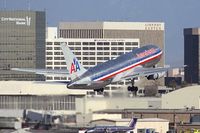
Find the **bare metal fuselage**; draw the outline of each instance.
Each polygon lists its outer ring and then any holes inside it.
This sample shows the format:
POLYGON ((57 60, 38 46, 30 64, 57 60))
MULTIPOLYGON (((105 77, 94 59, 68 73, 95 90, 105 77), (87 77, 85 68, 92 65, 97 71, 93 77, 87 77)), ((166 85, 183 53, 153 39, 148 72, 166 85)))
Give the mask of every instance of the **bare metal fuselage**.
POLYGON ((156 46, 152 45, 148 45, 141 48, 135 49, 132 51, 128 53, 122 55, 112 60, 107 61, 103 63, 93 67, 87 70, 85 73, 73 80, 68 84, 68 88, 71 89, 100 89, 113 82, 113 79, 117 76, 125 76, 132 72, 135 68, 140 67, 144 67, 146 68, 155 66, 159 61, 161 57, 161 55, 162 51, 156 46))

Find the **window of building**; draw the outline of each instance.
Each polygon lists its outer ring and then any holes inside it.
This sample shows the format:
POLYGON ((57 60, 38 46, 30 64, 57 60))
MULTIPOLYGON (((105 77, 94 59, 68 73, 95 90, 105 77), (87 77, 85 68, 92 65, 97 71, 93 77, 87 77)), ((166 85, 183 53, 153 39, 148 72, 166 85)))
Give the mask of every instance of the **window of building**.
POLYGON ((117 45, 117 42, 111 42, 111 45, 117 45))
POLYGON ((104 50, 110 50, 110 48, 108 47, 104 47, 104 50))
POLYGON ((89 47, 89 50, 95 50, 95 47, 89 47))
POLYGON ((117 50, 117 47, 111 47, 111 50, 117 50))
POLYGON ((97 55, 103 55, 103 52, 97 52, 97 55))
POLYGON ((118 50, 124 50, 124 47, 118 47, 118 50))
POLYGON ((47 42, 47 45, 52 45, 52 42, 47 42))
POLYGON ((60 42, 54 42, 54 45, 60 45, 60 42))
POLYGON ((83 50, 88 50, 90 48, 86 47, 83 47, 83 50))
POLYGON ((83 45, 88 45, 88 42, 83 42, 83 45))
POLYGON ((47 50, 52 50, 54 48, 50 47, 46 47, 47 50))
POLYGON ((89 52, 89 55, 95 55, 95 52, 89 52))
POLYGON ((47 55, 53 55, 53 53, 51 52, 47 52, 47 55))
POLYGON ((61 52, 54 52, 54 55, 61 55, 61 52))
POLYGON ((103 45, 103 42, 97 42, 98 47, 99 46, 103 45))
POLYGON ((95 57, 90 57, 90 60, 95 60, 95 57))
POLYGON ((97 57, 97 60, 103 60, 103 57, 97 57))
POLYGON ((118 45, 123 46, 125 44, 122 42, 118 42, 118 45))
POLYGON ((90 42, 89 45, 95 45, 95 42, 90 42))
POLYGON ((45 58, 48 60, 52 60, 54 58, 50 57, 45 58))
POLYGON ((74 50, 81 50, 81 47, 75 47, 74 50))
POLYGON ((61 48, 59 47, 54 47, 54 50, 61 50, 61 48))
POLYGON ((81 42, 75 42, 75 45, 81 45, 81 42))
POLYGON ((66 65, 66 62, 61 62, 61 65, 66 65))
POLYGON ((60 57, 54 57, 54 60, 60 60, 60 57))
POLYGON ((54 65, 60 65, 60 62, 54 62, 54 65))
POLYGON ((47 65, 52 65, 52 62, 47 62, 47 65))
POLYGON ((109 55, 111 53, 107 52, 104 52, 104 55, 109 55))
POLYGON ((103 47, 97 47, 97 50, 103 50, 103 47))
POLYGON ((81 52, 74 52, 75 55, 81 55, 81 52))

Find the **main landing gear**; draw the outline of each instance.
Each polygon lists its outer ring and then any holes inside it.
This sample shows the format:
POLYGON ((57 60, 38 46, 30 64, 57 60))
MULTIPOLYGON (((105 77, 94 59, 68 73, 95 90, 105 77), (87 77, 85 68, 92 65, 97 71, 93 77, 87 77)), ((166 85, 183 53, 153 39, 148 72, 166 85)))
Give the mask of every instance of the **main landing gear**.
POLYGON ((134 86, 135 82, 135 81, 134 77, 131 81, 131 85, 133 86, 129 86, 128 85, 127 90, 133 93, 134 92, 135 92, 135 96, 138 90, 138 87, 134 86))
POLYGON ((103 93, 104 92, 104 88, 99 88, 101 89, 94 89, 95 92, 99 93, 103 93))

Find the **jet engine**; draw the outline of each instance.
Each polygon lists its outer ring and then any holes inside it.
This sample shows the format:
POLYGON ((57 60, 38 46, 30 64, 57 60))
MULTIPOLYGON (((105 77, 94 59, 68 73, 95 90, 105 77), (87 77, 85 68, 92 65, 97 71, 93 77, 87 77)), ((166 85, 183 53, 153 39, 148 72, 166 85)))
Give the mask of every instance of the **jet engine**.
POLYGON ((156 80, 163 77, 165 74, 165 72, 160 72, 162 73, 156 73, 145 77, 149 80, 156 80))

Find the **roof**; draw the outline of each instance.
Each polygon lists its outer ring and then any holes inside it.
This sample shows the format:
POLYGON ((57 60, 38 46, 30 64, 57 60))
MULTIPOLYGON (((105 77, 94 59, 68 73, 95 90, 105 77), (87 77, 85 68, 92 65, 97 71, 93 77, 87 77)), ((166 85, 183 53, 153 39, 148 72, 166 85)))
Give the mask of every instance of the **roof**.
POLYGON ((183 108, 183 109, 185 108, 190 110, 195 109, 200 109, 199 99, 200 97, 200 86, 196 86, 198 85, 194 86, 191 86, 179 89, 169 93, 162 95, 162 108, 174 108, 179 109, 183 108))
POLYGON ((130 119, 96 119, 98 120, 93 120, 90 122, 103 121, 116 122, 130 122, 130 119))
POLYGON ((169 122, 169 120, 157 118, 146 118, 142 119, 138 119, 138 122, 169 122))
POLYGON ((188 96, 188 94, 194 96, 192 97, 196 96, 199 97, 200 95, 200 85, 196 85, 198 86, 191 86, 179 89, 171 92, 163 95, 164 96, 166 96, 179 95, 183 96, 187 94, 188 96))
MULTIPOLYGON (((169 120, 157 118, 142 118, 144 119, 139 119, 136 121, 141 122, 169 122, 169 120)), ((131 119, 96 119, 98 120, 93 120, 89 123, 100 121, 116 122, 130 122, 131 119)))
POLYGON ((151 30, 156 30, 153 28, 156 28, 158 30, 164 30, 164 22, 120 22, 108 21, 90 22, 83 21, 81 22, 60 22, 59 24, 59 28, 62 29, 99 29, 114 30, 112 29, 119 30, 151 30))
POLYGON ((186 109, 140 109, 128 108, 126 109, 108 109, 97 111, 96 111, 93 113, 102 114, 102 113, 105 114, 103 113, 114 114, 130 113, 134 112, 135 113, 156 113, 154 114, 161 113, 169 114, 172 113, 187 114, 188 112, 188 114, 192 113, 193 114, 197 113, 198 114, 200 113, 200 109, 191 109, 193 110, 189 109, 190 110, 186 109))
POLYGON ((44 82, 24 81, 0 81, 0 95, 85 95, 86 93, 86 91, 82 90, 71 90, 67 89, 66 85, 62 84, 56 84, 44 82))

